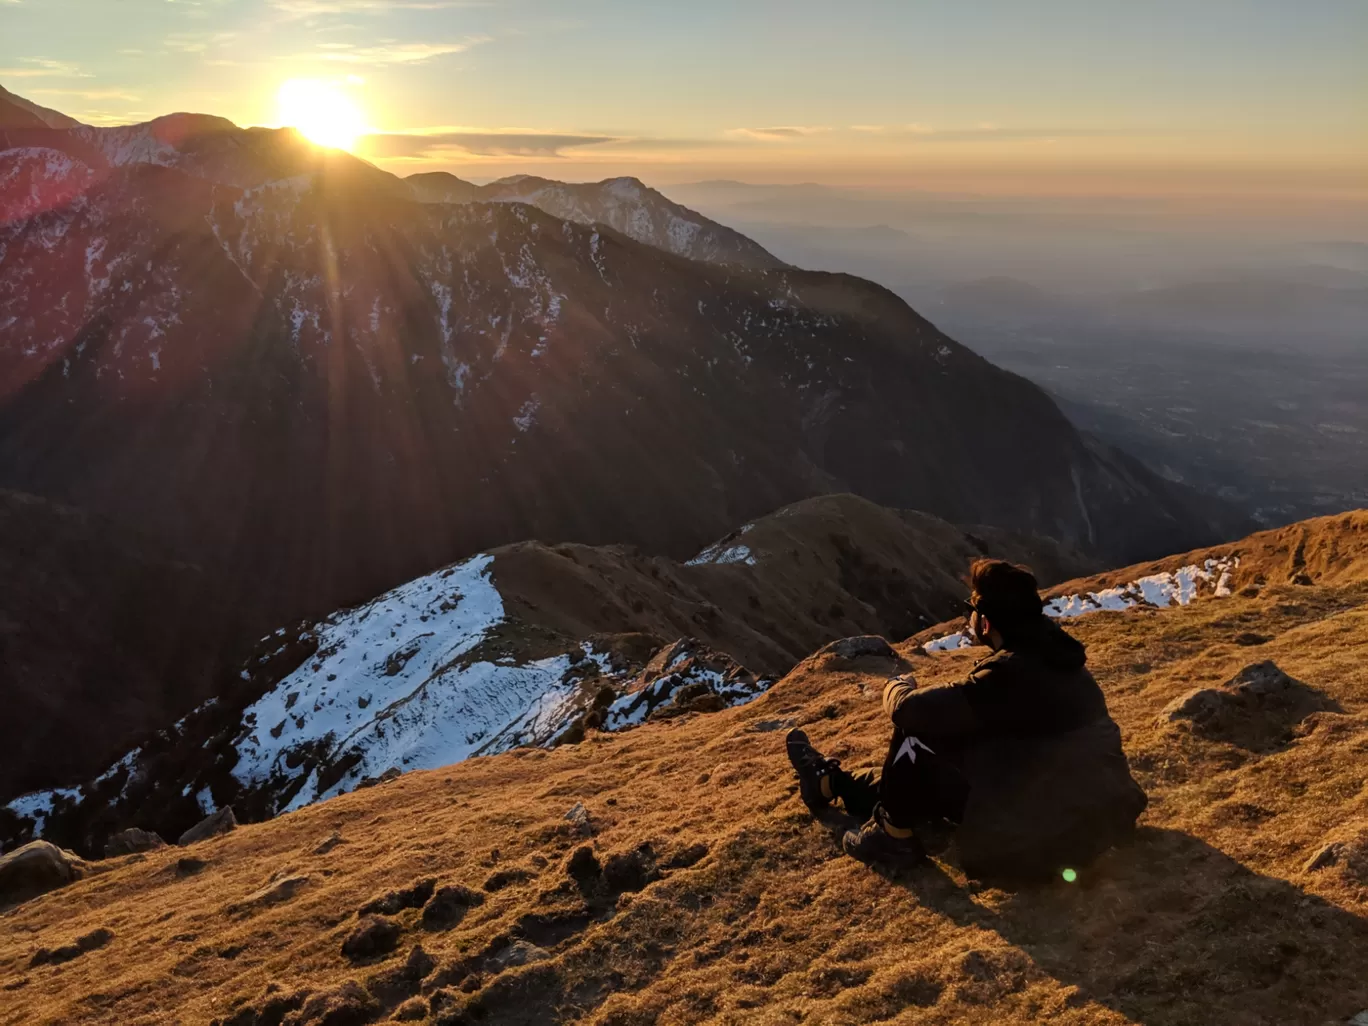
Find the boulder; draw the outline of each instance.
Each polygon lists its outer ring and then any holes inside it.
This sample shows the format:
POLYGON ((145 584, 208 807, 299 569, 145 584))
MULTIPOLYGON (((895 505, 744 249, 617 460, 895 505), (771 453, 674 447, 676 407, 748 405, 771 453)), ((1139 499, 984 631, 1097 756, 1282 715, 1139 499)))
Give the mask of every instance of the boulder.
POLYGON ((1195 689, 1180 696, 1162 710, 1160 723, 1188 723, 1194 733, 1211 740, 1224 741, 1255 752, 1274 751, 1290 742, 1294 728, 1311 714, 1320 711, 1340 711, 1339 705, 1319 691, 1285 673, 1272 660, 1248 665, 1221 686, 1195 689))
POLYGON ((157 833, 136 828, 129 828, 113 835, 106 841, 103 849, 105 858, 111 858, 164 848, 167 844, 157 833))
POLYGON ((87 871, 87 863, 71 852, 45 841, 33 841, 0 858, 0 906, 15 904, 63 886, 81 878, 87 871))
POLYGON ((294 897, 310 880, 309 875, 286 875, 270 882, 264 887, 248 896, 241 901, 230 904, 226 909, 231 913, 283 903, 294 897))
POLYGON ((578 803, 569 810, 564 817, 573 832, 585 836, 592 835, 593 828, 587 808, 582 803, 578 803))
POLYGON ((1355 834, 1325 844, 1304 864, 1303 871, 1307 873, 1318 873, 1332 868, 1346 882, 1359 887, 1368 885, 1368 829, 1360 829, 1355 834))
POLYGON ((181 847, 233 831, 238 825, 231 806, 219 810, 205 818, 182 834, 177 842, 181 847))
POLYGON ((850 636, 830 642, 812 655, 811 661, 828 670, 866 670, 870 672, 904 672, 911 665, 897 653, 883 637, 875 635, 850 636), (881 668, 872 664, 883 664, 881 668))
POLYGON ((545 949, 524 940, 517 940, 491 957, 489 961, 490 967, 495 972, 508 968, 525 965, 548 959, 552 956, 545 949))
POLYGON ((324 855, 330 853, 333 849, 342 844, 346 843, 338 831, 334 831, 330 836, 319 843, 312 849, 311 854, 318 856, 324 855))
POLYGON ((846 659, 875 658, 895 661, 898 657, 884 637, 873 635, 864 635, 844 638, 831 642, 819 650, 818 654, 846 659))

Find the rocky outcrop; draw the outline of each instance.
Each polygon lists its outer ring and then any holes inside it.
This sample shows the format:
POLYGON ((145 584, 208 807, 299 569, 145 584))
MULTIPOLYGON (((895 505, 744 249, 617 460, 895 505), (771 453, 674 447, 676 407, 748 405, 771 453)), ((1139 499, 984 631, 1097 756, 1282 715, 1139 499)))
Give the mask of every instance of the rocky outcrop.
POLYGON ((166 846, 166 842, 156 833, 136 828, 130 828, 112 835, 104 845, 104 856, 108 858, 160 849, 166 846))
POLYGON ((638 725, 652 719, 664 719, 692 712, 712 712, 750 701, 767 691, 773 678, 758 678, 730 657, 714 650, 693 638, 685 638, 661 649, 635 679, 626 686, 623 693, 600 710, 595 710, 586 720, 585 726, 613 730, 638 725))
POLYGON ((233 831, 238 826, 232 807, 226 807, 208 816, 182 834, 176 842, 182 847, 233 831))
POLYGON ((1355 830, 1351 829, 1347 836, 1324 844, 1306 863, 1303 871, 1309 874, 1332 870, 1353 886, 1360 887, 1368 886, 1368 827, 1355 830))
POLYGON ((87 864, 71 852, 44 841, 34 841, 0 857, 0 906, 16 904, 73 882, 86 874, 87 864))
POLYGON ((909 664, 893 650, 887 639, 876 635, 865 635, 840 639, 830 643, 818 650, 811 658, 813 662, 833 671, 850 670, 867 667, 871 664, 885 664, 891 673, 906 670, 909 664))
POLYGON ((1320 711, 1339 711, 1340 706, 1320 691, 1286 674, 1272 660, 1248 665, 1220 687, 1194 689, 1171 702, 1161 713, 1161 722, 1188 725, 1195 734, 1208 739, 1227 742, 1255 752, 1273 751, 1290 742, 1294 728, 1313 713, 1320 711))

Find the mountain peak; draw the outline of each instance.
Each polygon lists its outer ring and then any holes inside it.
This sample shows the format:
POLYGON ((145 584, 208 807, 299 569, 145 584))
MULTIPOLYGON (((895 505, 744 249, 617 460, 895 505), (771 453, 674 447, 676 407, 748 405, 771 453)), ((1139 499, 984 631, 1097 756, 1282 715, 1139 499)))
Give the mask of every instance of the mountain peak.
POLYGON ((80 122, 58 111, 39 105, 0 86, 0 128, 43 127, 60 130, 80 127, 80 122))

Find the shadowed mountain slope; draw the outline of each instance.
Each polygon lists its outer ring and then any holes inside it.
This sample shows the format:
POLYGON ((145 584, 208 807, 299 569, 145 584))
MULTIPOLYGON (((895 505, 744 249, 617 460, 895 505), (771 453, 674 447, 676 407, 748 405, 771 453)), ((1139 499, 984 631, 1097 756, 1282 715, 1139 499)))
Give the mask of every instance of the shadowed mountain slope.
POLYGON ((64 780, 81 779, 118 756, 130 740, 166 724, 169 711, 187 709, 207 698, 225 653, 234 647, 240 626, 233 623, 234 611, 216 600, 199 568, 167 560, 163 547, 154 540, 35 496, 0 491, 0 702, 0 791, 14 793, 64 780))
MULTIPOLYGON (((680 557, 753 517, 809 495, 848 490, 889 506, 922 509, 956 523, 985 523, 1050 537, 1114 563, 1242 532, 1243 519, 1078 433, 1042 391, 961 348, 884 289, 850 276, 690 260, 604 227, 561 220, 523 202, 417 203, 403 182, 347 155, 309 149, 292 132, 239 130, 220 118, 177 115, 120 129, 22 130, 0 154, 6 213, 0 234, 0 483, 70 503, 161 536, 170 552, 200 564, 262 630, 301 615, 319 616, 470 552, 523 538, 630 544, 680 557)), ((651 196, 622 193, 621 209, 650 212, 651 196)))

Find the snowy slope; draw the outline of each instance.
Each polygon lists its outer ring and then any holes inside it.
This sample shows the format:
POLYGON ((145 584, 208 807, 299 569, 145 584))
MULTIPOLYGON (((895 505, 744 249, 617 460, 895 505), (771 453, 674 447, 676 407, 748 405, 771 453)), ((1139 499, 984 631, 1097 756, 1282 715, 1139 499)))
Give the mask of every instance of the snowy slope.
POLYGON ((688 639, 666 648, 643 670, 588 644, 567 641, 561 654, 519 658, 505 642, 529 631, 506 616, 504 602, 492 578, 494 558, 483 554, 406 583, 365 604, 263 639, 258 655, 240 674, 244 681, 266 680, 265 691, 218 727, 218 737, 203 741, 196 727, 222 716, 223 704, 213 699, 145 747, 131 751, 85 787, 44 790, 21 796, 0 809, 29 824, 20 837, 41 836, 51 817, 90 802, 135 812, 148 786, 194 803, 195 814, 208 814, 227 804, 269 817, 362 787, 390 770, 429 769, 522 746, 555 744, 593 715, 591 726, 618 731, 657 716, 730 707, 758 698, 769 686, 732 661, 688 639), (169 776, 164 757, 169 748, 183 772, 169 776))

